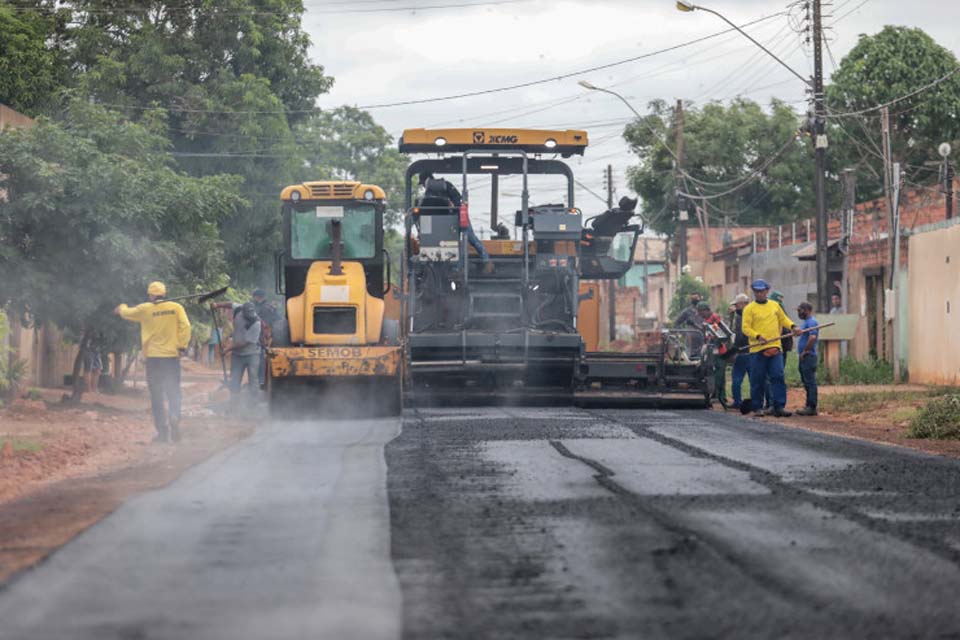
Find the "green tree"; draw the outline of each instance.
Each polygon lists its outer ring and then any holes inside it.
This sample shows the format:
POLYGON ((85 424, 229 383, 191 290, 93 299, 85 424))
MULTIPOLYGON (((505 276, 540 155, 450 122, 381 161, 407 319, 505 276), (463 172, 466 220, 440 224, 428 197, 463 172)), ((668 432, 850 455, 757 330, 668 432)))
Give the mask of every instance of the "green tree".
MULTIPOLYGON (((909 94, 957 69, 958 61, 952 52, 937 43, 921 29, 887 26, 877 34, 861 36, 857 44, 841 61, 826 91, 828 111, 839 114, 864 110, 909 94)), ((924 161, 939 159, 936 150, 941 142, 955 142, 960 136, 960 72, 934 87, 890 106, 892 159, 901 162, 911 179, 921 179, 938 170, 923 167, 924 161)), ((864 115, 831 119, 831 154, 834 167, 856 166, 861 169, 859 189, 861 197, 877 197, 883 192, 880 111, 873 110, 864 115)))
POLYGON ((284 185, 302 178, 303 154, 292 135, 291 126, 314 115, 316 98, 330 88, 333 80, 308 59, 309 38, 301 26, 303 3, 298 0, 189 0, 119 3, 114 0, 69 0, 63 4, 71 11, 71 64, 80 94, 119 109, 135 120, 162 115, 179 165, 193 176, 210 176, 225 173, 243 176, 242 194, 249 204, 223 218, 221 225, 229 269, 235 282, 264 284, 270 280, 271 253, 279 244, 278 194, 284 185))
MULTIPOLYGON (((70 100, 58 122, 41 119, 33 129, 0 132, 0 190, 7 190, 8 199, 0 202, 0 297, 8 311, 37 323, 50 321, 78 338, 82 349, 74 368, 76 374, 84 349, 96 332, 133 341, 136 328, 113 317, 110 311, 120 302, 133 303, 145 299, 145 285, 154 278, 167 281, 171 295, 190 293, 226 282, 222 247, 218 232, 219 221, 247 204, 238 194, 240 179, 232 176, 190 177, 176 169, 159 117, 135 125, 117 114, 82 100, 70 100)), ((115 351, 123 340, 118 338, 109 345, 115 351)))
POLYGON ((349 106, 343 106, 335 109, 318 113, 296 129, 296 139, 300 141, 311 169, 317 172, 318 178, 337 179, 353 179, 377 185, 386 190, 388 201, 387 224, 392 227, 399 225, 402 215, 404 192, 403 179, 408 160, 393 147, 394 138, 365 111, 349 106))
POLYGON ((731 190, 756 170, 758 178, 729 194, 706 202, 703 206, 713 221, 726 216, 734 225, 775 224, 795 220, 807 214, 814 204, 812 163, 809 144, 804 137, 791 142, 800 124, 799 116, 785 103, 773 100, 768 113, 757 103, 744 99, 737 99, 726 105, 713 101, 699 108, 684 106, 684 168, 689 177, 678 183, 675 175, 673 155, 660 141, 674 147, 676 117, 675 108, 662 101, 650 102, 650 113, 627 126, 623 135, 641 161, 629 171, 630 187, 642 196, 644 216, 653 230, 672 235, 676 225, 676 189, 696 195, 713 196, 731 190))
POLYGON ((57 48, 48 47, 48 41, 51 37, 55 27, 54 19, 44 17, 35 12, 0 4, 0 103, 29 115, 37 115, 47 106, 52 95, 59 87, 64 78, 65 67, 57 48))
POLYGON ((707 286, 702 280, 685 273, 681 275, 669 307, 668 314, 671 323, 675 322, 683 310, 689 306, 690 296, 695 293, 699 293, 703 300, 710 300, 710 292, 707 286))

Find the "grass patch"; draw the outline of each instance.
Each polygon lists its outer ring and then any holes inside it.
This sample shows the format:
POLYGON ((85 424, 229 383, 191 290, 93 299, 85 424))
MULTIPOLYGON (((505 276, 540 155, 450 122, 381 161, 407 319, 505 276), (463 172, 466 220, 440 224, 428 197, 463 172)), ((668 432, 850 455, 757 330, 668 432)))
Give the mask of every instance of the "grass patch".
POLYGON ((893 411, 890 415, 891 420, 896 423, 903 423, 912 420, 918 411, 916 407, 903 407, 893 411))
MULTIPOLYGON (((819 399, 819 407, 829 412, 854 414, 875 411, 893 405, 909 402, 919 402, 929 397, 933 391, 910 391, 887 390, 883 391, 859 392, 823 395, 819 399)), ((897 410, 904 410, 908 408, 901 408, 897 410)))
POLYGON ((37 401, 42 400, 42 394, 39 388, 30 388, 26 394, 26 398, 32 401, 37 401))
POLYGON ((914 438, 947 439, 960 439, 960 393, 954 392, 930 400, 925 406, 921 408, 911 420, 907 435, 914 438))
POLYGON ((8 442, 10 443, 12 448, 15 453, 39 453, 43 448, 43 444, 38 441, 26 438, 0 438, 0 449, 6 447, 8 442))
POLYGON ((875 359, 864 361, 858 361, 848 357, 841 360, 839 370, 839 379, 835 382, 842 385, 865 384, 875 385, 894 383, 892 363, 875 359))

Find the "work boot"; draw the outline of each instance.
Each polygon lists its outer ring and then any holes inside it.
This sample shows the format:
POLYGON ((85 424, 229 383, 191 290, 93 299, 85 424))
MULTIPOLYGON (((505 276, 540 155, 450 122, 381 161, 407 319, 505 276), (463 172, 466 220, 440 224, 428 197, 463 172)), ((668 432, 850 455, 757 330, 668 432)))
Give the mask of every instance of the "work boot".
POLYGON ((494 273, 494 264, 492 261, 488 261, 483 264, 483 273, 488 275, 494 273))
POLYGON ((152 443, 156 444, 169 443, 168 433, 164 432, 159 433, 153 438, 152 443))
POLYGON ((172 442, 180 442, 182 437, 181 431, 179 425, 179 421, 170 420, 171 436, 172 442))
POLYGON ((773 411, 773 415, 776 417, 788 417, 792 416, 792 412, 786 410, 782 408, 775 408, 773 411))
POLYGON ((767 414, 766 413, 764 409, 759 409, 754 412, 754 416, 757 417, 763 417, 767 414))
POLYGON ((812 407, 804 407, 796 412, 798 416, 817 416, 818 412, 816 408, 812 407))

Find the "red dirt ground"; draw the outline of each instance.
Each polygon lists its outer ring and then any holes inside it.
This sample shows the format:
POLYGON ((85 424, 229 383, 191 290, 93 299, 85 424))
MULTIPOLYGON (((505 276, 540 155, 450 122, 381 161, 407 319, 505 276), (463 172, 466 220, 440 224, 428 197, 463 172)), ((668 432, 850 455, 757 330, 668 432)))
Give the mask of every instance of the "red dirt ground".
POLYGON ((0 411, 0 523, 0 582, 41 559, 122 504, 134 494, 168 484, 187 469, 248 435, 254 425, 216 416, 209 405, 226 397, 217 374, 186 360, 183 364, 183 441, 178 444, 150 444, 155 433, 143 380, 115 395, 84 394, 81 405, 67 405, 59 402, 64 390, 42 390, 43 401, 20 400, 0 411))
MULTIPOLYGON (((906 436, 908 425, 906 421, 897 422, 894 415, 898 409, 921 406, 924 402, 913 399, 887 401, 881 409, 855 414, 838 411, 830 412, 821 411, 820 415, 813 417, 793 416, 789 418, 753 418, 749 419, 774 421, 779 424, 818 432, 870 441, 886 445, 904 447, 931 454, 960 458, 960 440, 939 440, 910 438, 906 436)), ((925 391, 926 387, 918 385, 870 385, 840 386, 821 386, 818 391, 821 397, 834 394, 864 393, 890 391, 906 392, 925 391)), ((805 398, 803 389, 789 388, 787 408, 794 412, 803 407, 805 398)))

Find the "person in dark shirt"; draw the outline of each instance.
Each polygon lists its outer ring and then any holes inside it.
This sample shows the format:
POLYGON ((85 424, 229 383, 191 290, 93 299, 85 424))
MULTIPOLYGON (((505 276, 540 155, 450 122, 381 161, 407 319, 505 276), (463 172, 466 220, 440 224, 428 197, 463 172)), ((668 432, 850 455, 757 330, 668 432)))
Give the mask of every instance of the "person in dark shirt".
MULTIPOLYGON (((459 191, 451 182, 442 178, 435 178, 431 172, 425 171, 419 174, 419 184, 424 187, 426 197, 440 198, 449 202, 452 209, 459 210, 462 203, 462 197, 459 191)), ((485 273, 491 273, 493 269, 493 264, 486 249, 475 233, 471 223, 468 218, 468 225, 466 230, 468 243, 476 250, 483 263, 485 273)))
POLYGON ((813 306, 807 302, 803 302, 798 307, 797 312, 801 321, 800 330, 812 330, 801 335, 798 339, 799 371, 806 393, 806 400, 805 407, 797 412, 797 415, 808 416, 817 416, 818 392, 816 374, 818 361, 817 357, 818 329, 819 323, 813 315, 813 306))
POLYGON ((686 329, 692 328, 699 329, 702 327, 703 322, 699 315, 698 306, 702 299, 699 293, 694 292, 689 296, 690 305, 681 312, 674 324, 675 328, 686 329))
POLYGON ((734 356, 732 376, 732 395, 733 403, 731 408, 740 409, 742 402, 742 384, 745 377, 749 380, 750 357, 749 353, 739 353, 738 349, 749 346, 749 339, 742 333, 742 318, 743 310, 750 301, 748 295, 740 293, 734 300, 735 311, 733 319, 734 343, 734 356))

